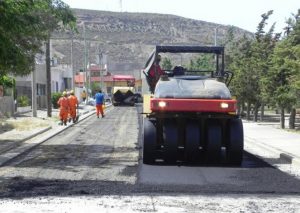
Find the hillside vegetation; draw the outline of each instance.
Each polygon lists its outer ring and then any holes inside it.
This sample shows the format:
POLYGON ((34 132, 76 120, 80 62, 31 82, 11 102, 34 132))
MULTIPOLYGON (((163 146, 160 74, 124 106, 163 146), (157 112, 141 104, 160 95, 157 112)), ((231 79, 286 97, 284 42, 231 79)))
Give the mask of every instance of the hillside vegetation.
POLYGON ((73 35, 71 33, 67 32, 62 33, 58 32, 52 34, 52 41, 53 51, 60 60, 64 63, 70 63, 71 47, 71 38, 73 37, 73 63, 76 70, 82 69, 84 64, 84 44, 86 41, 86 50, 89 63, 96 63, 96 54, 100 51, 107 55, 108 69, 113 73, 133 73, 137 74, 142 68, 148 56, 155 45, 166 44, 191 45, 214 45, 215 31, 217 27, 217 41, 219 45, 225 39, 228 29, 233 28, 234 34, 238 37, 245 33, 250 33, 238 28, 230 26, 226 26, 208 22, 190 19, 172 15, 153 14, 145 13, 124 13, 88 10, 74 9, 74 12, 77 18, 77 23, 78 33, 73 35))

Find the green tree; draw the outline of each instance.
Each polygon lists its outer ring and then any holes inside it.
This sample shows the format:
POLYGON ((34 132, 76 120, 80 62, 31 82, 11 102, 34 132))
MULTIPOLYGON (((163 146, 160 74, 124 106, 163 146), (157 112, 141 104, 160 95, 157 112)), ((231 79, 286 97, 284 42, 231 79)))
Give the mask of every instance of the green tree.
POLYGON ((50 40, 51 32, 55 30, 62 29, 66 29, 68 26, 71 30, 75 30, 75 23, 76 19, 69 7, 69 6, 60 0, 40 0, 40 6, 43 10, 44 14, 40 17, 44 21, 46 28, 46 64, 46 78, 47 82, 46 86, 47 102, 47 114, 50 118, 52 113, 51 96, 51 79, 50 56, 50 40))
POLYGON ((275 107, 279 107, 281 114, 281 128, 285 128, 284 117, 285 113, 285 109, 291 110, 290 119, 290 128, 295 128, 295 109, 298 104, 299 106, 300 93, 299 95, 300 85, 300 36, 300 10, 298 10, 298 13, 288 20, 284 38, 281 40, 275 48, 271 63, 271 68, 268 76, 266 76, 264 80, 265 88, 264 95, 270 97, 270 103, 275 107))
POLYGON ((274 33, 275 23, 271 25, 270 29, 266 33, 265 28, 269 18, 273 13, 272 9, 266 13, 262 15, 262 19, 257 28, 257 32, 255 34, 255 41, 252 46, 251 66, 253 73, 253 80, 258 84, 253 88, 255 93, 254 106, 254 121, 257 121, 258 112, 258 108, 261 107, 261 119, 263 118, 264 108, 264 103, 268 102, 269 96, 264 96, 264 92, 263 92, 265 84, 264 80, 265 76, 269 75, 271 57, 273 53, 275 47, 280 37, 281 33, 274 33))
POLYGON ((36 54, 42 52, 42 46, 45 41, 46 43, 46 56, 47 100, 48 116, 51 117, 51 85, 50 62, 50 49, 49 45, 50 41, 50 35, 52 31, 66 27, 75 28, 75 23, 76 19, 68 5, 60 0, 20 0, 16 1, 12 0, 2 0, 0 3, 0 77, 11 73, 17 75, 24 75, 28 74, 34 70, 35 63, 34 59, 36 54))
POLYGON ((99 82, 92 82, 91 85, 91 91, 93 97, 101 88, 101 86, 99 82))
POLYGON ((164 59, 163 57, 162 64, 162 69, 165 70, 171 70, 173 66, 170 59, 165 57, 164 59))
POLYGON ((199 55, 195 60, 191 59, 189 64, 188 67, 189 70, 198 70, 211 71, 215 70, 214 59, 213 55, 207 54, 199 54, 199 55))
POLYGON ((270 15, 272 15, 273 11, 270 11, 262 15, 262 21, 258 24, 257 31, 253 39, 249 39, 245 36, 238 42, 233 44, 239 52, 235 51, 231 52, 230 70, 234 71, 235 76, 233 80, 233 90, 234 92, 242 103, 247 103, 247 119, 251 118, 250 117, 250 109, 253 105, 254 113, 254 121, 257 121, 258 110, 259 106, 263 106, 265 101, 264 98, 267 97, 262 95, 263 85, 262 80, 264 76, 268 75, 270 65, 271 55, 277 42, 279 38, 280 34, 275 34, 274 29, 275 25, 273 24, 267 33, 265 31, 265 27, 270 15))
POLYGON ((14 98, 15 100, 16 96, 16 82, 14 78, 6 75, 0 75, 0 86, 3 86, 4 90, 4 95, 9 95, 7 96, 12 95, 7 91, 9 91, 13 92, 14 98))
POLYGON ((253 103, 254 97, 255 95, 253 91, 253 87, 255 87, 256 82, 252 81, 253 75, 252 77, 251 63, 249 59, 251 56, 251 47, 253 43, 253 39, 249 38, 244 34, 242 38, 238 39, 236 42, 232 43, 233 49, 230 53, 231 62, 228 66, 229 70, 230 70, 234 73, 234 77, 230 86, 232 93, 237 97, 238 101, 239 110, 242 114, 244 110, 244 103, 247 103, 247 119, 251 118, 250 117, 250 111, 251 103, 253 103))
POLYGON ((225 70, 228 70, 230 65, 232 62, 233 58, 232 58, 233 56, 236 52, 236 47, 237 45, 235 35, 235 29, 232 25, 231 28, 230 26, 226 32, 226 35, 224 40, 225 52, 225 62, 226 60, 225 66, 225 70))
POLYGON ((59 105, 57 103, 60 97, 62 97, 62 93, 60 92, 56 92, 58 93, 52 93, 51 102, 53 106, 55 109, 59 108, 59 105))
POLYGON ((58 0, 37 0, 33 1, 25 0, 20 0, 16 1, 12 0, 2 0, 0 3, 0 75, 4 75, 8 73, 19 75, 25 75, 30 73, 33 69, 35 55, 40 52, 44 41, 49 37, 49 31, 56 29, 59 25, 63 25, 69 23, 75 23, 75 18, 72 14, 72 12, 66 4, 58 0))

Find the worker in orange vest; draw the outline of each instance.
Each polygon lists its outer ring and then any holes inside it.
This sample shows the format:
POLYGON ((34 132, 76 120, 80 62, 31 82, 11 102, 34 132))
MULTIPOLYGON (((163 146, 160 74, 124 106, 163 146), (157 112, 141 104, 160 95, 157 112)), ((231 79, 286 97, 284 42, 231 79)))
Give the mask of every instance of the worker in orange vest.
POLYGON ((73 121, 73 123, 75 123, 77 119, 76 120, 77 114, 77 112, 76 112, 78 105, 78 100, 76 96, 74 95, 74 91, 72 90, 71 89, 70 94, 68 98, 69 102, 70 109, 69 107, 70 117, 73 121))
POLYGON ((85 103, 87 95, 84 89, 82 93, 81 92, 81 97, 84 103, 85 103))
POLYGON ((68 114, 69 110, 69 101, 67 97, 67 93, 64 91, 62 95, 62 97, 60 97, 57 103, 60 107, 59 117, 61 121, 61 124, 67 125, 68 114))

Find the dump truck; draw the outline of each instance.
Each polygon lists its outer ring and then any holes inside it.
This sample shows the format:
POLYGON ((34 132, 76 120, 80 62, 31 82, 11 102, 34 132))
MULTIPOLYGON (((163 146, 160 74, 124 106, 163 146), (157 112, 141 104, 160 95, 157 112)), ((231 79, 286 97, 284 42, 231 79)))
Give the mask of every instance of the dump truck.
POLYGON ((202 162, 210 164, 228 163, 232 165, 239 165, 242 163, 244 142, 243 129, 243 124, 237 112, 237 101, 231 97, 231 93, 228 87, 234 73, 224 70, 224 47, 220 46, 156 46, 146 63, 143 71, 146 77, 149 88, 150 94, 144 95, 143 112, 144 116, 143 123, 143 164, 153 164, 160 162, 171 164, 182 162, 195 163, 202 162), (153 80, 149 74, 149 70, 155 62, 155 58, 160 54, 180 54, 181 59, 188 54, 211 54, 214 62, 213 70, 190 70, 181 66, 177 66, 172 70, 164 70, 165 74, 160 77, 157 84, 153 84, 153 80))
POLYGON ((113 87, 112 105, 113 104, 115 106, 124 105, 128 105, 133 106, 135 103, 134 88, 135 87, 128 87, 122 86, 124 87, 113 87))
POLYGON ((133 76, 127 75, 114 75, 113 78, 112 98, 112 104, 115 106, 123 105, 127 105, 134 106, 135 104, 135 99, 134 92, 135 88, 134 87, 135 83, 135 79, 133 76))

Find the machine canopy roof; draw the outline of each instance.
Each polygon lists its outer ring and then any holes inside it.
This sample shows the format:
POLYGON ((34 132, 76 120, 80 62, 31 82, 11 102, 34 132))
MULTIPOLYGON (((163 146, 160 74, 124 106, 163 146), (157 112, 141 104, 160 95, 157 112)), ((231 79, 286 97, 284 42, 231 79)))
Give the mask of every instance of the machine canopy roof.
POLYGON ((176 46, 172 45, 173 46, 156 46, 154 50, 151 53, 144 67, 144 72, 147 74, 155 60, 156 55, 160 53, 209 53, 221 55, 220 54, 224 55, 224 47, 222 46, 184 46, 180 45, 176 46))
POLYGON ((113 81, 135 81, 135 78, 133 76, 129 75, 114 75, 113 77, 113 81))

